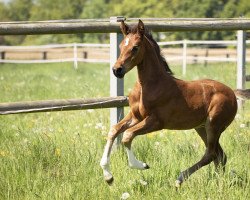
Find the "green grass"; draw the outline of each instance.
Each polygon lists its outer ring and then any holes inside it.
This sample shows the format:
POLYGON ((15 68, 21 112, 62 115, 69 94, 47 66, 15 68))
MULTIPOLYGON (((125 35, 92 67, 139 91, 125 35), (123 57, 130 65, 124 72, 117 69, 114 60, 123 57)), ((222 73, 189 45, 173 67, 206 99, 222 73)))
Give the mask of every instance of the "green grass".
MULTIPOLYGON (((152 167, 148 170, 144 171, 133 170, 128 167, 125 151, 122 147, 111 155, 111 167, 115 180, 114 184, 110 187, 103 180, 102 171, 99 166, 99 162, 102 155, 109 126, 109 109, 26 114, 0 116, 0 199, 106 199, 120 199, 123 193, 128 192, 131 199, 209 199, 242 200, 249 199, 250 183, 250 161, 249 157, 250 141, 249 113, 250 103, 246 102, 244 111, 240 111, 232 125, 225 131, 221 138, 221 143, 228 156, 227 168, 225 174, 216 174, 212 164, 200 170, 184 183, 180 190, 175 190, 174 183, 180 171, 195 163, 204 154, 204 146, 201 140, 193 130, 187 131, 170 131, 166 130, 136 138, 134 142, 134 150, 139 159, 145 161, 152 167)), ((80 64, 78 70, 74 70, 71 64, 63 64, 29 65, 12 65, 8 64, 0 65, 0 101, 5 102, 44 99, 75 98, 85 98, 105 96, 109 96, 109 69, 107 65, 87 64, 80 64)), ((236 77, 235 66, 230 64, 211 64, 205 68, 201 65, 188 66, 186 79, 208 78, 217 79, 235 89, 236 77)), ((125 77, 125 94, 132 88, 136 77, 136 71, 134 70, 125 77)), ((181 66, 171 66, 177 77, 181 78, 181 66)), ((249 82, 246 87, 250 88, 249 82)))

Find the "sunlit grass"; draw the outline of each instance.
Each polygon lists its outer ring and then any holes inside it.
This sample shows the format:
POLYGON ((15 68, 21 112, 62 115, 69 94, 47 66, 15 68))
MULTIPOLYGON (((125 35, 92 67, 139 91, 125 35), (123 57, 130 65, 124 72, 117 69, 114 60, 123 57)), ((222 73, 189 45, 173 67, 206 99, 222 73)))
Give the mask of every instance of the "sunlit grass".
MULTIPOLYGON (((109 127, 109 109, 27 114, 0 116, 0 199, 121 199, 122 195, 128 193, 131 199, 238 199, 249 199, 250 183, 249 170, 250 162, 249 155, 250 127, 249 102, 247 102, 244 111, 239 112, 235 120, 224 133, 221 138, 221 143, 228 156, 226 174, 215 174, 213 163, 195 173, 177 192, 174 186, 174 182, 180 171, 195 163, 204 154, 204 145, 194 130, 182 131, 172 131, 166 130, 139 137, 134 142, 134 150, 139 159, 147 162, 151 168, 145 171, 128 169, 126 154, 122 148, 112 154, 111 161, 111 166, 115 181, 111 187, 104 182, 99 164, 109 127)), ((46 99, 75 98, 85 98, 109 95, 109 72, 108 65, 80 64, 78 70, 74 70, 71 64, 29 65, 5 65, 0 65, 0 102, 46 99)), ((181 76, 181 66, 171 66, 177 77, 186 79, 209 78, 216 79, 234 88, 236 84, 235 66, 228 64, 212 64, 205 68, 201 65, 188 66, 186 78, 181 76)), ((125 95, 132 88, 136 77, 136 70, 132 70, 125 79, 125 95)), ((250 88, 249 82, 246 87, 250 88)))

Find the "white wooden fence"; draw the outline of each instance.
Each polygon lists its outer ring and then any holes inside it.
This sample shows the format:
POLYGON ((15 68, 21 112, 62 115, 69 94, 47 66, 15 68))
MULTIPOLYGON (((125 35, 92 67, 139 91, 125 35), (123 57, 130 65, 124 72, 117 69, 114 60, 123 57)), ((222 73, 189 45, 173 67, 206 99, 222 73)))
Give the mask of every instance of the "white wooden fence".
MULTIPOLYGON (((100 49, 102 48, 109 49, 110 44, 78 43, 74 43, 70 44, 54 44, 48 45, 26 46, 0 46, 0 63, 21 63, 19 64, 26 63, 47 63, 70 62, 74 62, 74 68, 78 68, 78 62, 97 63, 110 63, 108 52, 105 56, 105 59, 99 58, 92 59, 87 57, 87 52, 83 51, 82 54, 86 53, 83 59, 83 57, 79 55, 79 48, 91 48, 93 52, 96 48, 100 49), (6 59, 7 52, 15 52, 16 54, 26 52, 41 52, 41 59, 6 59), (48 59, 47 56, 48 51, 54 49, 59 49, 63 52, 63 49, 70 49, 72 52, 72 57, 66 58, 62 57, 58 59, 48 59)), ((199 40, 179 40, 181 41, 158 42, 159 45, 164 47, 169 46, 180 46, 182 49, 182 54, 176 56, 168 55, 167 58, 168 61, 178 61, 182 60, 182 67, 183 75, 186 75, 187 65, 188 61, 196 60, 198 62, 204 62, 208 61, 219 62, 237 62, 237 57, 227 57, 219 55, 217 56, 208 56, 210 55, 202 56, 188 56, 188 45, 195 45, 199 47, 203 45, 228 46, 237 46, 237 40, 228 40, 224 41, 220 40, 209 40, 205 41, 199 40)), ((250 40, 246 40, 246 44, 250 44, 250 40)), ((246 57, 246 61, 250 61, 250 58, 246 57)), ((227 51, 225 48, 225 53, 227 51)))
MULTIPOLYGON (((177 57, 168 57, 168 59, 169 61, 174 60, 178 60, 182 59, 182 72, 184 76, 186 74, 187 66, 187 62, 188 60, 192 60, 194 59, 193 56, 187 56, 188 49, 188 45, 220 45, 227 46, 232 45, 237 47, 237 40, 212 40, 208 41, 196 40, 183 40, 179 41, 163 42, 158 42, 159 45, 164 46, 177 45, 181 45, 183 49, 182 53, 183 54, 177 57)), ((216 57, 206 56, 198 56, 194 58, 198 61, 207 61, 226 62, 236 62, 237 60, 237 58, 233 58, 217 56, 216 57)), ((250 44, 250 40, 246 40, 246 44, 250 44)), ((247 61, 250 61, 250 58, 246 58, 247 61)))
POLYGON ((83 58, 78 55, 78 48, 106 48, 110 46, 109 44, 96 44, 86 43, 82 44, 78 43, 74 43, 70 44, 53 44, 49 45, 29 46, 0 46, 0 63, 18 63, 22 64, 27 63, 27 64, 32 63, 48 63, 69 62, 73 62, 74 64, 74 68, 78 68, 78 62, 99 63, 109 63, 109 59, 95 59, 83 58), (41 52, 42 56, 41 55, 41 59, 6 59, 7 52, 13 52, 13 51, 17 53, 17 54, 23 52, 41 52), (48 59, 47 56, 47 52, 53 49, 71 49, 73 57, 69 58, 63 58, 63 56, 59 59, 48 59))

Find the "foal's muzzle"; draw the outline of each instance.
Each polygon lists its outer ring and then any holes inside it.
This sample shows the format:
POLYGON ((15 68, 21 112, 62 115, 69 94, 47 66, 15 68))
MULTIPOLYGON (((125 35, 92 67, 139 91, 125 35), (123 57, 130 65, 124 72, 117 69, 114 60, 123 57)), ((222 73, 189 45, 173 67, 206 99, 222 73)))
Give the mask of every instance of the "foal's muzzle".
POLYGON ((116 68, 114 67, 112 68, 114 75, 118 78, 123 78, 125 74, 125 72, 123 66, 118 67, 120 68, 116 68))

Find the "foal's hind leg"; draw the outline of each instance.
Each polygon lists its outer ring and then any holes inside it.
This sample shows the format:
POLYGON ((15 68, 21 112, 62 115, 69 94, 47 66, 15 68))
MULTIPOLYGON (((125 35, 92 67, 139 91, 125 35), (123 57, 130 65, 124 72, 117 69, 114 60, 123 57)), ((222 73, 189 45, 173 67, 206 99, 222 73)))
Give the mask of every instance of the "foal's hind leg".
MULTIPOLYGON (((214 163, 215 165, 217 171, 219 167, 222 167, 223 171, 225 170, 225 167, 227 160, 226 154, 224 152, 218 141, 217 145, 216 146, 216 158, 214 159, 214 163)), ((200 127, 195 129, 196 131, 203 141, 207 149, 207 135, 205 127, 200 127)))
POLYGON ((216 150, 216 160, 215 158, 214 162, 217 172, 220 168, 224 171, 222 172, 225 172, 225 166, 227 161, 227 157, 221 146, 219 142, 218 142, 216 150))
MULTIPOLYGON (((207 144, 206 152, 205 153, 201 160, 195 164, 193 166, 182 172, 181 173, 176 182, 176 186, 179 187, 183 182, 186 179, 195 172, 202 167, 212 162, 216 157, 216 149, 218 141, 220 136, 220 132, 212 125, 210 119, 207 119, 206 125, 205 127, 207 135, 207 142, 204 143, 207 144)), ((199 130, 199 136, 201 133, 202 137, 201 137, 205 142, 204 129, 203 131, 199 130)))
POLYGON ((200 136, 206 147, 207 149, 207 135, 205 127, 200 127, 195 129, 199 136, 200 136))

